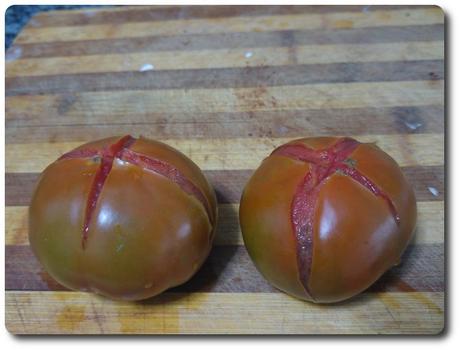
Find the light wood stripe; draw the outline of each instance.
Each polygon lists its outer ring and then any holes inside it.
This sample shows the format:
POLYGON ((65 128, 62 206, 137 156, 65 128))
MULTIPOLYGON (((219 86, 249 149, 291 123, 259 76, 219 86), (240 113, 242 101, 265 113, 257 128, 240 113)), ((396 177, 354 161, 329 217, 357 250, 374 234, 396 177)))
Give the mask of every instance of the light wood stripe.
POLYGON ((5 114, 7 120, 14 119, 19 120, 40 118, 45 115, 55 118, 79 118, 80 123, 89 123, 96 117, 104 117, 107 122, 128 118, 131 114, 168 113, 207 113, 273 111, 310 109, 367 108, 444 105, 443 80, 431 81, 365 82, 325 84, 313 84, 306 86, 285 86, 226 89, 177 89, 167 90, 95 92, 54 95, 39 95, 23 97, 19 96, 10 96, 5 99, 6 109, 5 114))
POLYGON ((139 303, 115 302, 89 294, 72 292, 12 292, 6 291, 6 326, 9 331, 16 334, 50 333, 91 334, 137 333, 142 334, 151 333, 172 334, 181 333, 244 334, 248 333, 289 334, 436 334, 442 331, 444 326, 444 293, 393 293, 363 294, 346 303, 337 306, 317 305, 301 301, 280 293, 246 293, 242 294, 222 293, 164 294, 150 301, 139 303))
MULTIPOLYGON (((6 96, 19 95, 54 94, 69 94, 74 93, 102 91, 150 90, 243 88, 285 86, 308 86, 312 84, 363 82, 420 81, 438 81, 444 79, 444 69, 443 60, 421 60, 413 61, 369 62, 301 65, 269 66, 181 70, 167 70, 140 72, 118 72, 39 76, 31 76, 8 78, 5 83, 6 89, 6 96)), ((266 101, 274 105, 276 101, 266 101)))
POLYGON ((45 42, 125 38, 158 35, 198 34, 209 33, 221 33, 284 30, 291 30, 353 28, 360 28, 380 26, 421 25, 443 23, 444 19, 442 11, 438 8, 431 8, 427 9, 401 10, 384 10, 365 13, 361 12, 352 12, 271 16, 194 19, 171 20, 165 21, 128 23, 120 24, 108 24, 60 27, 58 31, 54 28, 35 28, 29 27, 27 31, 22 31, 16 39, 17 44, 45 42))
POLYGON ((432 42, 414 42, 383 44, 312 45, 287 48, 283 47, 211 50, 193 51, 172 51, 143 53, 60 57, 29 59, 20 59, 7 62, 6 67, 6 78, 21 76, 38 76, 60 74, 92 73, 138 71, 146 64, 153 65, 155 71, 164 70, 242 67, 273 66, 279 66, 295 64, 322 64, 354 62, 381 62, 411 60, 433 60, 444 59, 444 44, 441 40, 432 42), (245 57, 246 53, 252 57, 245 57))
MULTIPOLYGON (((236 138, 234 139, 189 139, 161 140, 176 148, 192 159, 202 170, 256 169, 262 161, 266 157, 278 146, 291 140, 286 138, 236 138)), ((444 165, 444 136, 440 134, 414 134, 412 135, 360 135, 357 139, 362 142, 376 142, 384 151, 388 153, 402 166, 413 166, 420 165, 425 166, 444 165)), ((67 143, 46 143, 6 144, 6 172, 10 173, 19 172, 42 172, 47 165, 53 162, 64 153, 80 145, 80 142, 71 142, 67 143)))
MULTIPOLYGON (((417 230, 412 244, 427 244, 440 243, 444 242, 444 201, 437 202, 417 202, 418 210, 417 230)), ((215 245, 243 245, 243 243, 238 218, 239 204, 219 204, 219 216, 218 227, 215 240, 215 245)), ((23 206, 13 207, 5 206, 5 212, 6 224, 5 231, 5 244, 10 245, 28 245, 28 207, 23 206)))
POLYGON ((413 244, 425 244, 440 243, 445 241, 444 212, 444 202, 417 202, 417 211, 418 215, 416 232, 414 238, 413 244))

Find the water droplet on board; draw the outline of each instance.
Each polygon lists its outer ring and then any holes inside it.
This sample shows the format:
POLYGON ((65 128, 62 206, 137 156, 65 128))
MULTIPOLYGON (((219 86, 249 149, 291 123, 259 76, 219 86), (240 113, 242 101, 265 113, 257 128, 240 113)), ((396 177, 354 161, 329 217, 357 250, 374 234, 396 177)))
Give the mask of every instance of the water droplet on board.
POLYGON ((415 130, 421 127, 422 125, 422 123, 418 122, 414 122, 404 121, 405 126, 411 130, 415 130))
POLYGON ((430 192, 432 195, 437 197, 438 195, 439 197, 439 191, 434 187, 428 186, 430 187, 427 187, 430 192))
POLYGON ((145 63, 147 64, 143 64, 140 68, 139 71, 142 72, 149 71, 154 69, 154 66, 151 64, 145 63))

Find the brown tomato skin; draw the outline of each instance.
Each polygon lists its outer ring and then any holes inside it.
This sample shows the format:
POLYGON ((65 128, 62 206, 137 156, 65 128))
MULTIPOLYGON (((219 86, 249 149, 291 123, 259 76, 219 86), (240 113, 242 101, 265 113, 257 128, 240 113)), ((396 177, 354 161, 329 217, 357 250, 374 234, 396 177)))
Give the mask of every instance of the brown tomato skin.
MULTIPOLYGON (((263 276, 276 287, 298 298, 319 303, 330 303, 345 300, 367 289, 386 271, 398 263, 413 234, 416 222, 416 203, 413 190, 404 177, 397 163, 388 155, 373 144, 360 144, 349 156, 354 162, 354 167, 376 184, 392 201, 400 219, 398 226, 386 202, 350 177, 337 172, 326 178, 321 186, 314 210, 313 225, 311 269, 308 282, 309 295, 300 281, 297 259, 297 243, 291 219, 291 205, 294 194, 300 182, 311 167, 309 163, 278 155, 272 155, 266 158, 252 176, 244 189, 240 205, 240 223, 246 247, 254 263, 263 276)), ((296 140, 289 143, 302 143, 315 150, 326 148, 337 142, 338 138, 319 137, 296 140)))
MULTIPOLYGON (((217 213, 215 194, 200 169, 187 157, 169 146, 156 141, 140 138, 129 149, 171 164, 201 190, 209 204, 210 212, 209 217, 202 203, 195 197, 183 191, 178 184, 154 172, 116 158, 98 199, 90 222, 85 248, 82 247, 82 230, 87 202, 92 183, 99 166, 99 160, 90 158, 61 159, 49 165, 41 175, 29 208, 29 240, 33 251, 47 272, 62 285, 73 290, 92 291, 113 299, 138 300, 154 296, 171 287, 184 283, 198 270, 210 252, 214 235, 217 213)), ((114 137, 82 145, 79 149, 104 148, 121 138, 114 137)))

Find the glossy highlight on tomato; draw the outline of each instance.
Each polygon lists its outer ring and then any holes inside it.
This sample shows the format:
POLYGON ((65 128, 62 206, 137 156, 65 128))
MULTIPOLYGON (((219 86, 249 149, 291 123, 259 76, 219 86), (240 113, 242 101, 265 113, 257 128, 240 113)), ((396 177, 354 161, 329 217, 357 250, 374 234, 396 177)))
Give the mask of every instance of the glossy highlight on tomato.
POLYGON ((47 272, 62 285, 72 290, 91 291, 114 299, 139 300, 154 296, 171 287, 181 284, 190 279, 203 263, 210 251, 215 232, 217 216, 217 207, 215 193, 198 166, 183 154, 163 143, 143 138, 136 139, 128 135, 123 137, 112 137, 85 144, 65 154, 46 168, 39 178, 29 209, 29 239, 32 250, 47 272))
POLYGON ((362 143, 350 138, 319 137, 295 140, 278 147, 262 163, 252 176, 244 189, 240 205, 240 223, 245 244, 254 263, 263 276, 276 287, 298 298, 319 303, 330 303, 345 300, 367 289, 386 271, 398 263, 414 232, 416 221, 416 202, 413 190, 394 160, 374 144, 362 143))

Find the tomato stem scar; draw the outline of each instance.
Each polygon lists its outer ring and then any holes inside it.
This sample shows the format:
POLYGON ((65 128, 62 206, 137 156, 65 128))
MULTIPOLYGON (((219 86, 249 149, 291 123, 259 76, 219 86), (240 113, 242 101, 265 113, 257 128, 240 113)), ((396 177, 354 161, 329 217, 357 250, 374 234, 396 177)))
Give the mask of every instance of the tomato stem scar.
POLYGON ((316 150, 312 149, 301 143, 294 143, 281 146, 274 150, 271 155, 284 156, 296 160, 310 163, 310 169, 298 186, 291 203, 291 221, 297 244, 297 262, 300 281, 306 293, 314 300, 308 285, 311 272, 313 245, 314 214, 319 191, 327 178, 337 172, 354 180, 376 195, 385 200, 397 225, 400 223, 400 218, 393 203, 387 194, 383 191, 367 177, 355 168, 356 161, 348 156, 362 143, 350 138, 342 138, 329 148, 316 150))
POLYGON ((114 159, 117 158, 132 164, 159 174, 167 178, 177 184, 184 192, 195 197, 204 207, 210 221, 212 217, 209 203, 201 190, 188 179, 177 169, 171 165, 165 162, 134 151, 130 149, 131 145, 137 140, 128 134, 113 144, 101 149, 80 149, 69 152, 60 157, 58 160, 69 159, 100 157, 100 165, 93 180, 87 200, 82 233, 82 248, 85 249, 87 238, 88 238, 89 226, 99 198, 106 180, 113 166, 114 159))

